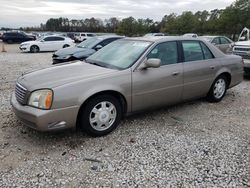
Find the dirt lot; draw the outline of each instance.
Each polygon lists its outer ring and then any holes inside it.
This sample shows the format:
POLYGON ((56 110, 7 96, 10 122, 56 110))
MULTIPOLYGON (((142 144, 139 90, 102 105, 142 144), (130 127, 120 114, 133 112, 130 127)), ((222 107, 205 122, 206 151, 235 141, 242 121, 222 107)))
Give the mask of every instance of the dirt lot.
POLYGON ((9 102, 10 95, 13 91, 16 78, 23 72, 44 67, 51 66, 51 53, 40 53, 36 54, 20 53, 17 45, 6 45, 7 53, 0 53, 0 109, 0 187, 137 187, 250 187, 250 80, 245 79, 243 83, 233 89, 229 90, 225 98, 221 103, 215 104, 208 103, 203 99, 155 111, 132 116, 125 119, 119 127, 110 135, 100 138, 91 138, 83 133, 68 131, 57 133, 40 133, 28 128, 18 121, 12 112, 9 102))

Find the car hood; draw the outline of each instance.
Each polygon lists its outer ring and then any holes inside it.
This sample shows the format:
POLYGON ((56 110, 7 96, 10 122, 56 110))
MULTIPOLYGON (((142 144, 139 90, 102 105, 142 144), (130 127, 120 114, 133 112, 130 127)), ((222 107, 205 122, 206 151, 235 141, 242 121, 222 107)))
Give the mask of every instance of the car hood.
POLYGON ((70 47, 62 49, 59 50, 55 52, 55 55, 60 57, 64 57, 69 55, 73 55, 74 56, 79 57, 83 56, 87 54, 92 54, 96 51, 93 49, 85 48, 81 48, 74 46, 76 47, 70 47))
POLYGON ((250 41, 238 41, 240 42, 236 42, 235 45, 236 47, 236 45, 243 46, 250 46, 250 41))
POLYGON ((22 45, 27 44, 31 45, 34 44, 38 44, 40 42, 38 41, 26 41, 28 42, 24 42, 19 45, 22 45))
POLYGON ((110 69, 101 67, 87 63, 79 61, 77 61, 77 62, 69 64, 59 65, 61 66, 55 66, 48 68, 28 73, 18 78, 18 83, 25 87, 26 88, 30 91, 31 91, 43 88, 53 88, 66 84, 86 79, 96 79, 102 76, 115 72, 119 71, 118 70, 110 69))

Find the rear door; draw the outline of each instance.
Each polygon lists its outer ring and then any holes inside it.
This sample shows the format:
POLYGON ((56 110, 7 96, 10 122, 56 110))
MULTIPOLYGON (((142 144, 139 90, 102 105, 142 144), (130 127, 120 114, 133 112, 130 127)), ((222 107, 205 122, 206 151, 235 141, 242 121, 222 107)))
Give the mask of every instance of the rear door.
POLYGON ((184 64, 180 63, 179 55, 177 46, 177 42, 166 42, 158 44, 147 56, 145 60, 152 58, 157 58, 161 60, 161 66, 158 68, 149 68, 141 70, 137 69, 132 74, 132 97, 133 105, 132 107, 133 111, 137 111, 153 107, 161 106, 178 102, 181 100, 181 96, 183 88, 183 65, 184 64))
POLYGON ((199 97, 204 96, 207 94, 214 79, 217 71, 219 68, 219 62, 215 59, 213 55, 209 49, 203 42, 199 41, 182 41, 183 54, 184 66, 184 81, 183 96, 183 100, 186 100, 199 97))
POLYGON ((39 47, 41 51, 52 51, 53 49, 53 45, 54 37, 52 36, 47 36, 49 37, 45 37, 41 43, 40 41, 39 47))
POLYGON ((57 36, 53 38, 53 42, 52 49, 50 50, 54 51, 58 50, 62 48, 63 48, 63 46, 65 43, 65 38, 61 37, 57 37, 57 36))

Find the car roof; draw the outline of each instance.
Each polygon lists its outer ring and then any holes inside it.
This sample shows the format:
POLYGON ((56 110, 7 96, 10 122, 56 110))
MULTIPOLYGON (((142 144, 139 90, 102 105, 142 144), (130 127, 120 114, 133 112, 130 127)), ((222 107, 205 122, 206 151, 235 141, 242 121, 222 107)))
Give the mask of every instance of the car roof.
POLYGON ((97 38, 101 40, 107 39, 110 38, 126 38, 124 36, 114 35, 102 35, 100 36, 94 36, 97 38))
POLYGON ((53 35, 49 35, 43 36, 43 38, 48 37, 56 37, 69 38, 61 35, 55 34, 53 35))
POLYGON ((199 40, 199 38, 188 37, 184 38, 183 36, 151 36, 147 37, 146 36, 142 37, 133 37, 131 38, 127 37, 126 39, 142 41, 155 42, 173 41, 176 40, 199 40))

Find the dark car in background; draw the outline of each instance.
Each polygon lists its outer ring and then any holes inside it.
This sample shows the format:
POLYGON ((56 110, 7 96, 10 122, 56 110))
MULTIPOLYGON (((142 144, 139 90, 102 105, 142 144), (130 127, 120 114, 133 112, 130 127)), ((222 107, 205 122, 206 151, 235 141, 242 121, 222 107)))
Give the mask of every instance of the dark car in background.
POLYGON ((103 47, 114 41, 125 37, 121 36, 112 36, 108 35, 110 36, 105 36, 93 37, 86 40, 82 42, 74 47, 70 47, 62 49, 59 50, 54 53, 52 57, 53 59, 53 64, 57 64, 70 61, 77 60, 83 60, 90 56, 103 47))
POLYGON ((3 34, 2 38, 3 42, 12 43, 20 43, 33 40, 37 39, 35 37, 35 36, 28 35, 22 32, 7 32, 3 34))

